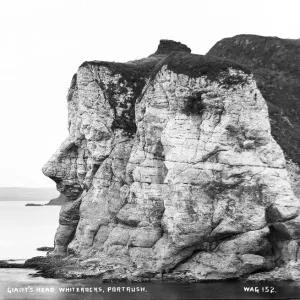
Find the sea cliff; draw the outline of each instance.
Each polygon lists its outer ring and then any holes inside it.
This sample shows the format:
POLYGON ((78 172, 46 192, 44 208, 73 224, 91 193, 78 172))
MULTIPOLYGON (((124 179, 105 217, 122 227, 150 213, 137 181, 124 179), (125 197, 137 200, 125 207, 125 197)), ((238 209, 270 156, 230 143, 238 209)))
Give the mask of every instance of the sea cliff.
MULTIPOLYGON (((144 59, 123 63, 96 61, 84 62, 73 77, 67 98, 68 110, 69 136, 43 168, 43 173, 56 182, 58 191, 67 197, 60 213, 58 229, 55 236, 55 248, 46 265, 50 275, 72 278, 96 276, 106 279, 126 279, 137 280, 153 278, 159 279, 164 278, 197 281, 239 278, 255 273, 266 275, 278 268, 283 272, 291 269, 298 275, 300 227, 300 204, 291 184, 291 175, 282 148, 271 129, 268 106, 251 67, 222 57, 215 52, 204 55, 191 54, 191 50, 185 45, 172 41, 162 40, 156 53, 144 59)), ((297 180, 296 171, 293 178, 297 180)))

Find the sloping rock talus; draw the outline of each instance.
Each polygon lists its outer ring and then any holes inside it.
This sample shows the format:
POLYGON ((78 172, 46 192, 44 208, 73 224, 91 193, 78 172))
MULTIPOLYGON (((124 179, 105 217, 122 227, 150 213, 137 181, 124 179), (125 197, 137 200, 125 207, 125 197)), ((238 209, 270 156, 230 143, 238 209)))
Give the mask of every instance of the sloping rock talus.
POLYGON ((189 47, 170 41, 163 41, 155 54, 147 58, 127 63, 113 63, 97 61, 82 63, 73 79, 68 94, 69 122, 69 136, 43 168, 43 172, 57 183, 57 189, 68 198, 60 211, 59 227, 56 234, 54 256, 68 255, 76 258, 76 274, 87 272, 98 276, 109 270, 111 276, 126 278, 161 276, 173 276, 193 280, 203 280, 235 278, 255 272, 272 270, 276 264, 284 265, 291 258, 285 248, 293 246, 298 251, 297 241, 300 237, 299 201, 292 192, 283 151, 272 136, 266 103, 249 69, 237 63, 214 57, 191 54, 189 47))

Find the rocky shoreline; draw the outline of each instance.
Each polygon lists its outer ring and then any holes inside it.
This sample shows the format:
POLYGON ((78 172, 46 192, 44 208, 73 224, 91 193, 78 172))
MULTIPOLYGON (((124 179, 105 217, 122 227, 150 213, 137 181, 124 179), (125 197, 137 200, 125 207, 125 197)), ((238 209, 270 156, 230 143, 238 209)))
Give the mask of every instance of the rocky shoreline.
POLYGON ((25 264, 23 263, 14 263, 14 260, 0 260, 0 269, 5 268, 26 268, 25 264))
POLYGON ((152 282, 157 281, 180 282, 216 282, 232 280, 236 280, 244 282, 269 282, 292 281, 300 284, 300 262, 291 262, 283 267, 277 267, 270 271, 266 272, 260 272, 242 276, 237 273, 235 277, 227 278, 214 277, 198 278, 188 272, 171 272, 167 274, 144 270, 143 272, 137 272, 132 268, 116 264, 99 265, 99 262, 91 259, 85 260, 81 258, 72 255, 65 257, 39 256, 26 260, 24 264, 18 263, 13 263, 4 260, 0 261, 0 268, 24 268, 38 270, 34 276, 40 276, 44 278, 69 279, 75 279, 98 278, 103 282, 119 282, 123 281, 136 282, 152 282))

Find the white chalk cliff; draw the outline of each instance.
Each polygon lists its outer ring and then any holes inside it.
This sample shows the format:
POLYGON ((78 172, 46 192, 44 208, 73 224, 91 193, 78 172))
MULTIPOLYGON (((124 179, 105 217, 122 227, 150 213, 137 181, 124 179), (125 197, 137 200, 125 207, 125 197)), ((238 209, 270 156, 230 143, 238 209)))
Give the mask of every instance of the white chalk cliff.
POLYGON ((298 242, 300 238, 300 205, 291 188, 283 151, 271 135, 267 106, 249 70, 239 64, 214 57, 190 54, 190 49, 181 44, 163 40, 156 53, 148 58, 123 64, 95 61, 82 64, 73 78, 68 95, 69 136, 43 168, 44 174, 56 182, 58 191, 68 197, 61 209, 53 256, 69 256, 76 259, 77 273, 89 271, 93 275, 105 274, 105 267, 120 278, 172 276, 194 280, 235 278, 255 272, 270 271, 277 266, 284 267, 300 258, 298 242))

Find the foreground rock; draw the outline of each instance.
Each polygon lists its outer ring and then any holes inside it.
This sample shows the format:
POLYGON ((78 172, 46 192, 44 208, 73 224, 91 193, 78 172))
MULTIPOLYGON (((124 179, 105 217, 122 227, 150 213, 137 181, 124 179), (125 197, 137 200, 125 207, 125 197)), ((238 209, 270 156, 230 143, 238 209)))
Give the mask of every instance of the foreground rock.
POLYGON ((76 278, 87 276, 100 276, 103 280, 122 279, 138 280, 153 278, 169 278, 192 281, 221 280, 244 277, 251 273, 271 271, 275 266, 284 267, 297 259, 300 235, 299 201, 295 196, 291 187, 283 151, 272 137, 267 106, 248 68, 233 62, 214 57, 190 54, 190 48, 164 41, 156 53, 148 58, 123 64, 95 61, 82 64, 73 78, 68 95, 69 121, 69 136, 44 167, 42 172, 57 183, 57 189, 68 198, 60 211, 59 226, 55 236, 55 247, 43 270, 51 270, 49 275, 76 278))
POLYGON ((277 267, 273 270, 269 272, 265 272, 253 274, 249 276, 248 275, 247 281, 261 282, 262 281, 285 281, 283 280, 295 281, 300 282, 300 262, 296 262, 294 261, 289 263, 285 266, 281 268, 277 267))

